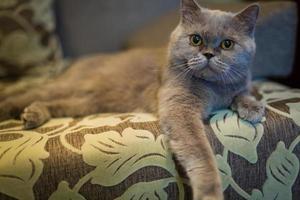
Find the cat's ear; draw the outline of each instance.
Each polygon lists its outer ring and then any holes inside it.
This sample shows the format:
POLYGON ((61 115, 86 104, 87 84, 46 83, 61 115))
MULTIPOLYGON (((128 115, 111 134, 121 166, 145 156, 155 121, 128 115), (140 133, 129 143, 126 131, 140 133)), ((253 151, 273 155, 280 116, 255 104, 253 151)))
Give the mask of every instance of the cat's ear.
POLYGON ((256 22, 259 14, 260 8, 260 6, 259 5, 255 3, 256 4, 252 4, 243 10, 236 14, 234 18, 244 30, 244 31, 250 35, 253 35, 255 30, 256 22))
POLYGON ((197 2, 195 1, 197 0, 181 0, 181 18, 183 22, 187 22, 192 23, 195 18, 201 14, 201 8, 197 2))

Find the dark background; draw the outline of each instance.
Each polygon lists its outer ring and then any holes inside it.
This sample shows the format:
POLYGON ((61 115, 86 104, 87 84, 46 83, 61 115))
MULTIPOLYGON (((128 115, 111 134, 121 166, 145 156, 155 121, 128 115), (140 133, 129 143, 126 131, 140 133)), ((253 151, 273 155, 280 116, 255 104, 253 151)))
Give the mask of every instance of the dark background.
MULTIPOLYGON (((55 0, 55 6, 57 21, 57 31, 61 40, 65 57, 77 57, 85 55, 95 54, 99 52, 115 52, 124 49, 124 45, 132 33, 134 33, 146 24, 171 11, 173 11, 179 7, 180 0, 94 0, 85 1, 79 0, 55 0)), ((299 57, 300 47, 299 33, 298 35, 296 49, 295 54, 296 54, 294 63, 293 72, 289 77, 281 78, 276 80, 292 86, 300 87, 300 61, 299 57)), ((198 0, 202 2, 216 3, 221 2, 240 2, 244 0, 198 0)), ((245 1, 250 3, 255 1, 245 1)), ((299 2, 298 4, 298 12, 299 10, 299 2)), ((270 2, 270 0, 265 1, 270 2)))
POLYGON ((179 5, 180 0, 90 0, 86 1, 80 0, 57 0, 55 5, 56 7, 57 15, 58 31, 62 41, 66 56, 71 56, 71 57, 105 51, 105 52, 109 51, 110 52, 119 50, 130 34, 137 30, 140 27, 154 18, 162 15, 169 11, 176 9, 179 5))

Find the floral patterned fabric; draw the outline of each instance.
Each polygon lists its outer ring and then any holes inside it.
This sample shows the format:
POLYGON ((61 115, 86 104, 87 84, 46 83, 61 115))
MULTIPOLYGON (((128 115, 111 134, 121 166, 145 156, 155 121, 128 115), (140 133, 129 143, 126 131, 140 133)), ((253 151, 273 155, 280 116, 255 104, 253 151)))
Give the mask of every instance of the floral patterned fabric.
MULTIPOLYGON (((90 116, 79 119, 66 118, 60 119, 53 119, 43 126, 34 130, 28 131, 22 130, 20 121, 12 120, 0 123, 0 200, 10 199, 31 200, 37 199, 62 200, 85 200, 98 199, 102 200, 175 199, 191 199, 191 190, 183 169, 176 163, 175 159, 167 149, 165 137, 159 130, 157 118, 150 114, 102 114, 90 116)), ((257 82, 255 94, 258 98, 267 104, 266 118, 262 122, 255 124, 251 124, 241 119, 232 110, 221 110, 212 115, 206 126, 208 136, 215 151, 226 199, 231 200, 245 199, 250 200, 300 200, 300 180, 299 171, 300 149, 300 90, 292 89, 276 84, 268 82, 257 82)))
POLYGON ((34 74, 45 73, 46 70, 50 70, 64 64, 57 64, 60 60, 61 54, 60 46, 58 41, 54 34, 55 26, 54 19, 51 7, 52 5, 52 0, 1 0, 0 3, 0 77, 11 76, 15 76, 27 74, 34 74))

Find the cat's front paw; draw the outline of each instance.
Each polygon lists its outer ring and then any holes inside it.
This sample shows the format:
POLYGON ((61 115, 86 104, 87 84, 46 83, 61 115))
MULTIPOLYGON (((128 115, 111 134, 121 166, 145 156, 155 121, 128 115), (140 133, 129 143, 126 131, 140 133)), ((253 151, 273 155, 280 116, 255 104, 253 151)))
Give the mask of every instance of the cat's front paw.
POLYGON ((265 108, 264 104, 256 100, 251 98, 252 99, 245 99, 241 101, 236 102, 231 106, 232 110, 236 111, 238 113, 239 117, 243 119, 252 123, 256 123, 261 122, 265 114, 265 108))
POLYGON ((223 198, 224 200, 223 195, 211 195, 209 196, 205 196, 200 200, 223 200, 223 198))
POLYGON ((206 195, 196 196, 192 199, 195 200, 222 200, 224 199, 223 194, 220 190, 220 192, 216 194, 206 195))
POLYGON ((48 110, 42 103, 36 102, 30 105, 31 106, 26 107, 21 115, 21 120, 23 121, 24 125, 24 129, 31 129, 39 127, 41 125, 50 119, 50 114, 48 110))
POLYGON ((222 200, 224 199, 222 189, 221 181, 219 180, 212 183, 207 182, 207 185, 203 186, 199 186, 201 187, 193 191, 193 200, 222 200))

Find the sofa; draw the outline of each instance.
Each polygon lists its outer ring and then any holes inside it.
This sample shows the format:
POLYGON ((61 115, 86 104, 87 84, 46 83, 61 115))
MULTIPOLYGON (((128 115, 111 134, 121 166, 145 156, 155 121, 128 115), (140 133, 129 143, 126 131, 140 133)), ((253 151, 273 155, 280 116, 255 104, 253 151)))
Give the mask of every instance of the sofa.
MULTIPOLYGON (((0 200, 37 200, 41 199, 58 200, 116 200, 193 199, 187 175, 168 148, 165 135, 160 130, 156 113, 100 113, 80 118, 69 118, 53 119, 37 129, 25 131, 20 120, 16 119, 0 122, 0 200)), ((229 109, 220 110, 212 114, 205 124, 207 135, 214 151, 221 178, 225 199, 232 200, 296 200, 300 199, 300 89, 272 81, 269 77, 292 81, 289 77, 297 77, 295 63, 297 63, 296 49, 297 25, 297 8, 295 3, 289 2, 262 3, 262 12, 257 29, 258 54, 252 69, 254 75, 253 94, 266 105, 266 116, 260 123, 252 124, 239 118, 237 114, 229 109), (275 50, 281 46, 283 50, 275 50)), ((110 9, 122 9, 123 14, 133 12, 131 6, 92 1, 88 3, 81 1, 60 0, 55 2, 55 10, 51 9, 52 0, 6 0, 0 2, 0 99, 13 93, 23 92, 37 84, 44 84, 49 78, 59 75, 72 66, 73 60, 80 60, 82 56, 97 53, 98 45, 90 47, 84 46, 78 50, 69 43, 75 36, 71 37, 74 20, 67 23, 71 16, 64 16, 64 10, 78 8, 85 4, 85 8, 95 9, 95 5, 106 11, 98 13, 104 21, 109 18, 110 9), (58 19, 56 27, 54 18, 58 19)), ((164 44, 169 33, 178 18, 175 1, 166 1, 164 5, 159 5, 155 17, 148 15, 144 18, 135 21, 136 31, 125 34, 126 38, 118 43, 111 51, 122 50, 119 48, 154 47, 164 44)), ((208 7, 235 10, 241 9, 246 3, 220 4, 202 3, 208 7)), ((146 7, 155 10, 155 4, 149 7, 149 1, 144 4, 138 1, 146 7)), ((86 11, 85 18, 94 20, 86 11)), ((129 0, 128 5, 136 5, 133 0, 129 0)), ((75 45, 84 45, 80 40, 75 45)), ((79 13, 75 9, 68 12, 79 13)))

